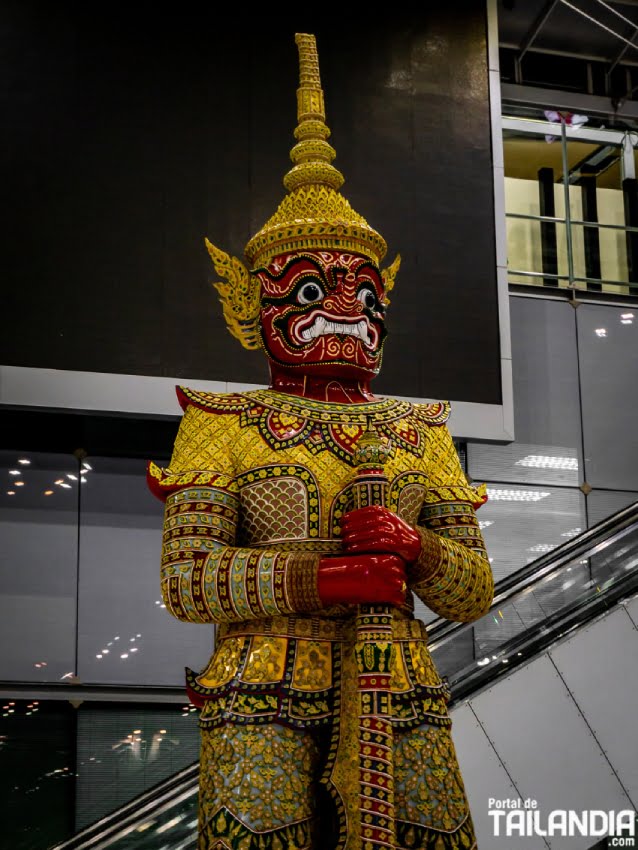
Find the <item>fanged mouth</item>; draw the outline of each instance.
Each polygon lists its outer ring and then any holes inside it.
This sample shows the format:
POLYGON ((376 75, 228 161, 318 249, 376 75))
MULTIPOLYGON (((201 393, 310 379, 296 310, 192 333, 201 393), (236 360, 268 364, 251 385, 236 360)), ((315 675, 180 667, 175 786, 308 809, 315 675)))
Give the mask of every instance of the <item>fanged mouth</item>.
POLYGON ((295 337, 301 342, 309 342, 321 336, 332 334, 341 334, 350 335, 361 340, 368 349, 375 349, 378 342, 378 331, 364 318, 354 321, 344 318, 339 322, 331 320, 320 314, 316 315, 298 323, 294 330, 295 337))

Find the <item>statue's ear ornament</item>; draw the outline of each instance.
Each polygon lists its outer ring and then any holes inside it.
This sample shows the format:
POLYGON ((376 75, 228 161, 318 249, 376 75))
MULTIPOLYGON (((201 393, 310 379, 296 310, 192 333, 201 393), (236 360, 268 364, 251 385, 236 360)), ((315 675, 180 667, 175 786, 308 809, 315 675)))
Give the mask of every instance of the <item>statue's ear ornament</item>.
POLYGON ((398 253, 395 259, 390 266, 381 270, 381 276, 384 286, 385 292, 383 302, 385 306, 390 304, 389 294, 392 290, 395 284, 395 279, 400 267, 401 262, 401 258, 398 253))
POLYGON ((223 315, 230 332, 246 349, 253 350, 262 347, 259 332, 260 298, 260 284, 257 278, 253 276, 239 258, 232 257, 205 239, 205 243, 216 272, 223 280, 213 284, 219 294, 223 310, 223 315))

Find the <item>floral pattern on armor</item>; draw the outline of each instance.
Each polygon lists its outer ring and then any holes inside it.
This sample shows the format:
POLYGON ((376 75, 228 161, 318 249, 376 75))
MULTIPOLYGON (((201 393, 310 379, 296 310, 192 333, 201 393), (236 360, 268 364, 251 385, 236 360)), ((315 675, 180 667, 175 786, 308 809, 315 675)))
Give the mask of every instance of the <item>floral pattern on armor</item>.
POLYGON ((200 839, 208 847, 224 846, 236 850, 281 850, 286 847, 307 850, 312 847, 315 814, 314 795, 319 749, 311 735, 274 725, 259 728, 229 725, 223 728, 209 730, 203 738, 200 766, 200 839))
POLYGON ((294 447, 303 443, 311 453, 329 451, 350 465, 355 466, 354 448, 369 423, 373 424, 381 437, 389 441, 395 451, 397 446, 420 458, 423 454, 425 431, 429 426, 443 424, 449 416, 450 405, 444 402, 422 405, 388 399, 362 404, 327 404, 299 398, 267 390, 256 390, 240 395, 199 392, 179 387, 179 397, 182 405, 194 404, 202 409, 218 413, 239 413, 242 427, 256 427, 269 446, 276 450, 294 447))

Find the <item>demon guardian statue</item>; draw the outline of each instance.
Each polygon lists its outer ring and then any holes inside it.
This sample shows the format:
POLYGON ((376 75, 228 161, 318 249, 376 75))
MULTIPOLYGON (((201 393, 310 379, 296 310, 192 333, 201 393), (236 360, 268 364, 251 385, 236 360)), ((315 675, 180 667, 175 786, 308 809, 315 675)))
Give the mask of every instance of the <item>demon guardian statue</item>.
POLYGON ((249 267, 207 241, 228 328, 246 348, 265 350, 271 373, 270 388, 237 394, 217 394, 178 388, 184 413, 168 469, 149 464, 149 485, 166 501, 161 585, 166 608, 181 621, 218 624, 215 653, 204 671, 186 671, 190 697, 201 707, 200 850, 400 850, 441 850, 476 847, 473 826, 450 733, 446 690, 427 651, 425 626, 413 614, 415 595, 438 615, 467 623, 487 613, 493 597, 493 579, 474 511, 486 497, 467 482, 446 424, 448 404, 415 404, 372 395, 369 381, 379 372, 385 335, 385 312, 400 260, 381 270, 386 244, 339 192, 344 176, 333 166, 314 36, 296 35, 301 67, 293 166, 283 180, 288 192, 277 211, 244 248, 249 267))

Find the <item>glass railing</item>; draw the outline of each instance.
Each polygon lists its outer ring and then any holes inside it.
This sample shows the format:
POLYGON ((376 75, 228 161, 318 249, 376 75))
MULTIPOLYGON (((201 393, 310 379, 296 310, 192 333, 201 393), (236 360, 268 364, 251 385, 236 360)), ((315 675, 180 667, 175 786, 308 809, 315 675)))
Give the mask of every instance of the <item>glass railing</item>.
POLYGON ((638 139, 636 133, 585 124, 576 125, 561 118, 543 120, 543 110, 529 109, 529 116, 507 115, 502 118, 505 186, 508 280, 513 284, 595 293, 632 298, 638 296, 638 189, 635 146, 638 139))
POLYGON ((69 840, 55 846, 54 850, 76 850, 108 848, 112 850, 185 850, 196 847, 197 831, 198 765, 194 764, 79 833, 69 840))
POLYGON ((478 623, 462 624, 438 621, 428 626, 430 650, 440 673, 446 678, 452 692, 452 703, 458 702, 541 652, 548 646, 638 590, 638 502, 620 512, 500 582, 489 614, 478 623))
MULTIPOLYGON (((499 636, 490 631, 489 641, 476 633, 477 624, 464 624, 436 621, 429 626, 430 648, 438 668, 451 686, 453 704, 491 683, 544 650, 554 642, 638 591, 638 502, 498 583, 492 611, 484 618, 502 624, 499 636)), ((52 850, 102 850, 185 850, 196 847, 197 818, 198 769, 196 763, 52 850)))

